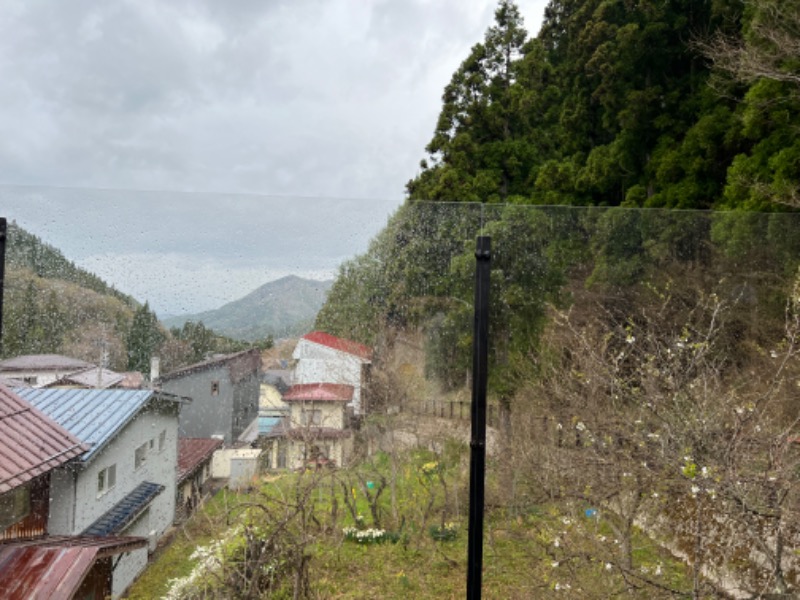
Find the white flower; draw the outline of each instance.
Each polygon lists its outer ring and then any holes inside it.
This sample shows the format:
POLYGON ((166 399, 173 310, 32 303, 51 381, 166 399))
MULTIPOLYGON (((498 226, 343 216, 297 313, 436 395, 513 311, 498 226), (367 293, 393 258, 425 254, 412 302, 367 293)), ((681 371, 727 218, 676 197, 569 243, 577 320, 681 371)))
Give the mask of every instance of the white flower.
POLYGON ((634 336, 629 334, 626 338, 626 343, 631 344, 635 343, 636 339, 634 336))
POLYGON ((579 431, 585 431, 586 429, 586 427, 584 423, 580 421, 575 425, 575 428, 579 431))
POLYGON ((553 568, 557 568, 559 565, 560 564, 559 561, 552 561, 551 563, 551 567, 553 568))
POLYGON ((612 564, 607 562, 606 564, 605 562, 605 570, 606 570, 610 571, 613 567, 613 565, 612 564))
POLYGON ((692 495, 697 495, 695 494, 699 493, 700 489, 697 485, 692 485, 691 490, 692 495))
POLYGON ((560 548, 560 542, 558 538, 556 538, 553 542, 554 547, 558 548, 559 546, 560 548))

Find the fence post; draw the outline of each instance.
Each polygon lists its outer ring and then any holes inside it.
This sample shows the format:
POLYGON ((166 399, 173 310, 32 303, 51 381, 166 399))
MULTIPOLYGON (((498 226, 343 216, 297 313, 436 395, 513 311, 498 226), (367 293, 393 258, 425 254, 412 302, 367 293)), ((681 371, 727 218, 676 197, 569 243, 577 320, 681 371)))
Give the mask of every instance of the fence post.
POLYGON ((482 564, 485 482, 486 424, 486 395, 488 375, 488 342, 489 294, 491 251, 491 239, 487 236, 477 237, 476 253, 473 352, 471 427, 470 499, 468 553, 467 600, 480 600, 482 583, 482 564))

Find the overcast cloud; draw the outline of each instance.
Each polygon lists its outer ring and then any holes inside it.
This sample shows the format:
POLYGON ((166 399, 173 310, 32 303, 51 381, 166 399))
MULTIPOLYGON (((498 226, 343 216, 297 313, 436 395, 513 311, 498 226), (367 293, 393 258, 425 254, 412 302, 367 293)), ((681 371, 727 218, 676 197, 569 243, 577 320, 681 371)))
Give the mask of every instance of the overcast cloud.
MULTIPOLYGON (((191 0, 69 1, 5 0, 0 17, 0 214, 6 216, 65 252, 66 256, 163 313, 193 312, 217 307, 289 272, 314 278, 332 277, 341 261, 363 250, 402 201, 405 182, 415 175, 440 109, 441 93, 453 72, 492 23, 495 2, 488 0, 191 0)), ((520 3, 529 33, 538 31, 545 0, 520 3)))

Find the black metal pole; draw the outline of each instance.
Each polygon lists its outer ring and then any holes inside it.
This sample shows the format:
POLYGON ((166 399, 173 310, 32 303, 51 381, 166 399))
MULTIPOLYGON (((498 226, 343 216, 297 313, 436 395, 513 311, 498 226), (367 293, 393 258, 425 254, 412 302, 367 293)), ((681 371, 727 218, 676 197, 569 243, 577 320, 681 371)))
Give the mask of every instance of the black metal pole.
POLYGON ((5 263, 5 255, 7 236, 7 222, 6 218, 0 217, 0 355, 2 355, 3 345, 3 305, 4 285, 5 263))
POLYGON ((470 506, 469 519, 467 593, 467 600, 480 600, 482 581, 483 537, 485 482, 486 428, 486 402, 488 358, 489 285, 490 281, 491 239, 487 236, 477 237, 474 318, 471 424, 470 506))

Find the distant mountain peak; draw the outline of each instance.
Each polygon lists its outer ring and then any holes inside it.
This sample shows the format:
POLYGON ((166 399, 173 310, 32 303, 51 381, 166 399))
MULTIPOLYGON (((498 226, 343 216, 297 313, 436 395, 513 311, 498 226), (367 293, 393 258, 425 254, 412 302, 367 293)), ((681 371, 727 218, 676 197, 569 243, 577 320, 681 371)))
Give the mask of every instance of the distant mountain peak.
POLYGON ((228 303, 217 309, 194 314, 165 319, 163 323, 169 327, 179 327, 188 321, 201 322, 216 332, 235 339, 251 341, 262 339, 270 335, 274 337, 289 337, 303 334, 311 328, 318 312, 323 305, 333 281, 328 279, 324 281, 307 279, 291 274, 269 282, 254 290, 242 298, 228 303))

